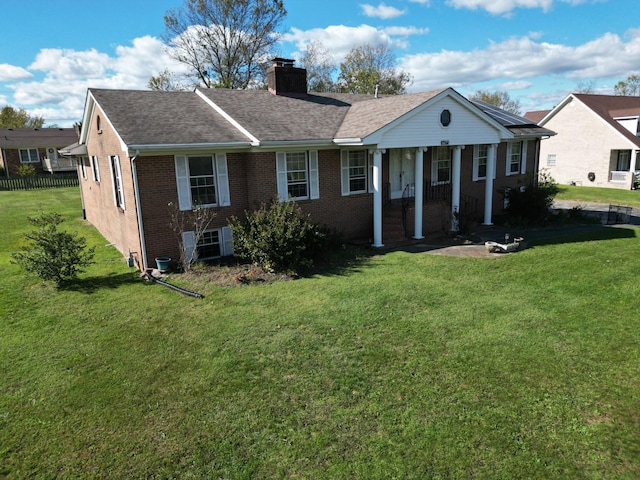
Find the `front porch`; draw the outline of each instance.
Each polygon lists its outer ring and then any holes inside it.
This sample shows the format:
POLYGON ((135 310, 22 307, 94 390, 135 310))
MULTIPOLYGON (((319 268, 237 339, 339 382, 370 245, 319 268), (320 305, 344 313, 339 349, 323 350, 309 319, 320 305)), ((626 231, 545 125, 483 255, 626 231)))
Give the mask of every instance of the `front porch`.
MULTIPOLYGON (((386 246, 402 244, 414 239, 416 202, 415 193, 415 184, 409 184, 405 187, 402 197, 398 199, 392 199, 386 195, 383 210, 383 242, 386 246)), ((425 180, 423 188, 422 217, 423 236, 445 236, 451 234, 454 219, 452 215, 452 186, 448 184, 431 184, 430 180, 425 180)), ((459 209, 455 219, 461 231, 470 226, 475 226, 482 223, 482 212, 480 199, 467 195, 461 194, 459 209)), ((385 193, 390 186, 385 185, 385 193)))

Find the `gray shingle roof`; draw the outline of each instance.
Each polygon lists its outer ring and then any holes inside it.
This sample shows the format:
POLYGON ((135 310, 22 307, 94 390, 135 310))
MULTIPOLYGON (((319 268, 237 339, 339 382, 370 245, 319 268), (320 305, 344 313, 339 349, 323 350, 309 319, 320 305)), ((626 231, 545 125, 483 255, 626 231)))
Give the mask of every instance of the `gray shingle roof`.
POLYGON ((0 147, 5 148, 15 148, 30 147, 34 148, 43 147, 64 147, 78 140, 78 136, 74 128, 39 128, 35 129, 31 128, 0 128, 0 147))
POLYGON ((248 138, 208 105, 193 92, 174 92, 90 89, 91 93, 125 143, 129 145, 168 145, 183 144, 248 142, 248 138))
MULTIPOLYGON (((332 142, 336 139, 356 138, 362 139, 395 121, 448 89, 443 89, 412 94, 385 96, 376 99, 373 95, 361 95, 330 93, 311 93, 307 95, 276 95, 264 90, 199 89, 195 92, 172 92, 90 89, 90 93, 103 110, 108 119, 127 145, 176 145, 249 143, 254 136, 261 144, 295 142, 332 142), (248 135, 232 124, 228 117, 247 131, 248 135), (225 113, 218 113, 205 99, 225 113)), ((536 125, 526 125, 532 135, 543 134, 536 125)))
POLYGON ((445 90, 446 89, 437 90, 412 94, 396 95, 377 98, 370 97, 367 101, 355 103, 350 109, 337 133, 336 138, 362 138, 373 133, 416 108, 445 90))
POLYGON ((276 95, 264 90, 199 89, 199 91, 230 115, 252 134, 262 142, 315 141, 331 141, 335 136, 349 110, 352 106, 373 97, 364 95, 328 94, 311 93, 305 96, 296 96, 276 95))

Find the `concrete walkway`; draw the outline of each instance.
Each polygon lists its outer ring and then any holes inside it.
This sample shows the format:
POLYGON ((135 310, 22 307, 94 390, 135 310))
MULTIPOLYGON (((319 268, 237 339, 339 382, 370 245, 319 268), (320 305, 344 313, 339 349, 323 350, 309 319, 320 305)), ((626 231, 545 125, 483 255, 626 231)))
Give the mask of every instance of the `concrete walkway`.
POLYGON ((601 219, 601 224, 579 224, 554 227, 526 229, 499 227, 494 226, 480 229, 474 233, 475 243, 463 244, 455 244, 442 238, 427 238, 420 242, 395 248, 394 251, 404 251, 410 253, 424 253, 449 256, 485 258, 499 258, 510 254, 489 252, 485 246, 486 240, 505 244, 520 236, 525 240, 521 249, 526 248, 527 243, 533 240, 557 237, 577 233, 595 231, 612 228, 636 227, 640 225, 640 209, 632 208, 629 224, 606 225, 609 212, 609 204, 594 203, 588 202, 556 201, 552 207, 557 210, 569 210, 576 207, 580 207, 583 214, 597 217, 601 219))

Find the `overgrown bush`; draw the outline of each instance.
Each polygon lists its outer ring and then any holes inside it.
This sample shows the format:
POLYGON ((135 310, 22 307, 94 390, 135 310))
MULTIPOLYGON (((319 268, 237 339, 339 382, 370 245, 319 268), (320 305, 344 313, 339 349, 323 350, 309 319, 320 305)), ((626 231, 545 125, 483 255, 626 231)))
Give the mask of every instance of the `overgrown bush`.
POLYGON ((298 272, 300 268, 312 266, 315 258, 323 251, 327 236, 325 230, 311 222, 309 216, 303 214, 299 206, 294 201, 280 202, 276 198, 268 204, 262 204, 257 210, 246 212, 244 220, 233 216, 229 221, 229 225, 233 233, 235 255, 250 261, 267 271, 274 272, 298 272))
POLYGON ((551 214, 550 210, 554 199, 559 190, 556 182, 547 172, 541 172, 537 178, 531 175, 517 188, 509 189, 505 191, 505 197, 507 201, 506 213, 510 223, 526 225, 543 225, 547 222, 551 214))
POLYGON ((17 172, 19 176, 35 176, 36 174, 36 170, 34 166, 30 164, 23 164, 18 167, 18 168, 17 172))
POLYGON ((57 213, 41 213, 33 217, 28 217, 28 220, 36 229, 23 235, 30 243, 22 247, 19 252, 12 254, 12 262, 21 266, 28 272, 34 274, 44 281, 53 281, 58 288, 63 281, 75 278, 79 273, 84 272, 83 268, 93 263, 95 246, 87 249, 86 239, 75 234, 57 230, 57 226, 63 221, 61 215, 57 213))

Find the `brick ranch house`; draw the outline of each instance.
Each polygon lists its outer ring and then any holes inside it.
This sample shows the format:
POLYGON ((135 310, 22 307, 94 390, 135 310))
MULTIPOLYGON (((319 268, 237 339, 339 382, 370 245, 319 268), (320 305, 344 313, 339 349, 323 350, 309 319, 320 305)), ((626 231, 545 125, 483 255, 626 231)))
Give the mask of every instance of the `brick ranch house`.
POLYGON ((75 172, 77 167, 73 160, 59 155, 59 150, 72 143, 78 141, 78 131, 74 128, 0 128, 0 166, 3 170, 5 179, 18 176, 19 168, 23 165, 31 165, 35 167, 36 174, 64 172, 70 171, 75 172))
MULTIPOLYGON (((406 217, 409 236, 421 240, 425 233, 452 227, 452 214, 472 203, 480 221, 490 225, 494 214, 502 211, 503 199, 496 191, 516 185, 537 169, 540 139, 554 133, 526 120, 487 105, 470 102, 451 88, 396 96, 307 93, 306 70, 294 67, 291 60, 277 59, 268 72, 269 90, 197 89, 193 92, 132 91, 93 89, 88 90, 79 147, 87 149, 78 165, 85 216, 124 256, 131 256, 139 268, 151 267, 156 256, 179 258, 179 241, 169 225, 169 203, 178 204, 181 210, 190 211, 196 203, 217 209, 215 224, 197 247, 201 259, 233 254, 233 241, 226 221, 278 196, 281 202, 293 198, 313 221, 341 232, 347 240, 368 239, 375 248, 405 236, 399 205, 403 196, 415 199, 406 217)), ((184 243, 189 244, 193 232, 183 232, 184 243)))

